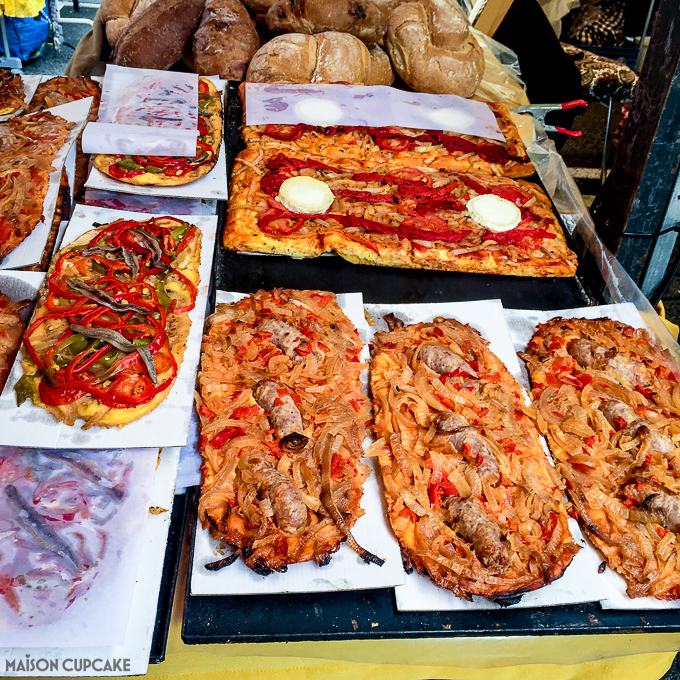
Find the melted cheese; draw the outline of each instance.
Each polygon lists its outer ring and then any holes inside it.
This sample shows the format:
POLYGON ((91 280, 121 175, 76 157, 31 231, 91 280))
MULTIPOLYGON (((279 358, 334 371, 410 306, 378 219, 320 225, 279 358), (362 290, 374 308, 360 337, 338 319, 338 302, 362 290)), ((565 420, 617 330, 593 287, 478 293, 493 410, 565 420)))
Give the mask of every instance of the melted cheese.
POLYGON ((334 196, 328 186, 322 181, 306 176, 297 176, 286 179, 282 184, 276 199, 287 209, 292 212, 306 214, 314 214, 323 213, 333 204, 334 196))
POLYGON ((500 197, 490 194, 484 194, 473 198, 469 200, 466 207, 471 218, 478 223, 495 233, 505 232, 514 229, 518 225, 521 220, 521 212, 517 206, 510 201, 500 197))

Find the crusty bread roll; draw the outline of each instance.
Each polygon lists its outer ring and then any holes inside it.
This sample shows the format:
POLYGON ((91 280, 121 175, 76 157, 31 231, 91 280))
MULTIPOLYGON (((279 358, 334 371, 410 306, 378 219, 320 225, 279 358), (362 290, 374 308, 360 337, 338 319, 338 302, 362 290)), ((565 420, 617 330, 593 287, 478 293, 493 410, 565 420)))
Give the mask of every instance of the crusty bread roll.
POLYGON ((206 0, 204 11, 193 41, 193 68, 200 75, 217 75, 226 80, 243 80, 249 63, 260 46, 260 40, 253 21, 241 0, 206 0))
POLYGON ((284 83, 297 83, 340 82, 359 85, 390 85, 394 77, 386 54, 377 46, 372 46, 371 52, 362 41, 347 33, 327 32, 314 35, 295 33, 278 36, 267 43, 255 54, 248 69, 246 80, 253 82, 284 83))
POLYGON ((366 79, 365 85, 369 86, 378 85, 391 85, 394 80, 395 75, 388 55, 380 46, 375 43, 371 43, 367 45, 370 57, 369 70, 366 79))
POLYGON ((113 48, 130 20, 130 16, 133 10, 135 0, 102 0, 100 8, 100 15, 105 27, 105 32, 108 44, 113 48))
POLYGON ((388 21, 387 46, 394 68, 404 81, 416 91, 440 94, 455 94, 465 97, 472 97, 483 76, 484 66, 483 52, 470 32, 467 18, 454 0, 420 0, 416 3, 410 2, 398 5, 390 14, 388 21))
POLYGON ((276 33, 290 33, 295 32, 312 34, 330 31, 337 31, 351 34, 365 42, 381 42, 384 36, 385 26, 382 11, 370 0, 277 0, 267 12, 266 21, 269 30, 276 33))
POLYGON ((254 13, 258 22, 264 23, 266 14, 270 7, 274 4, 275 0, 243 0, 247 7, 251 9, 254 13))
POLYGON ((203 11, 205 0, 156 0, 128 24, 117 42, 114 54, 114 63, 122 66, 166 70, 180 59, 187 43, 193 34, 203 11))

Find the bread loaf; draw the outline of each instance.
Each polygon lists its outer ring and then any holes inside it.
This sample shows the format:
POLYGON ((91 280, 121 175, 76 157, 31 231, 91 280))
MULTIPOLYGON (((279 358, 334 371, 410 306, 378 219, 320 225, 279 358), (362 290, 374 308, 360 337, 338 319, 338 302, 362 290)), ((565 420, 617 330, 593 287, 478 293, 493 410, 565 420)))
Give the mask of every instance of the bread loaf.
POLYGON ((299 83, 340 82, 359 85, 390 85, 394 77, 386 54, 377 46, 372 46, 371 50, 360 40, 347 33, 327 32, 314 35, 295 33, 278 36, 267 43, 254 55, 247 72, 246 80, 254 82, 283 83, 299 83))
POLYGON ((387 46, 394 68, 404 81, 416 91, 440 94, 455 94, 465 97, 472 97, 483 76, 484 60, 482 51, 470 32, 467 18, 454 0, 420 0, 416 3, 410 2, 398 5, 390 14, 388 21, 387 46))
POLYGON ((105 27, 105 32, 107 40, 112 49, 114 48, 121 34, 129 22, 130 18, 136 0, 102 0, 100 8, 100 13, 102 21, 105 27))
POLYGON ((194 70, 200 75, 217 75, 226 80, 243 80, 252 57, 260 46, 260 40, 253 21, 241 0, 206 0, 205 8, 193 41, 194 70))
POLYGON ((114 56, 114 63, 122 66, 166 70, 180 59, 187 43, 193 34, 203 11, 205 0, 156 0, 130 22, 117 41, 114 56))
POLYGON ((312 34, 330 31, 337 31, 351 34, 365 42, 381 42, 385 32, 385 25, 382 12, 371 0, 277 0, 267 12, 266 21, 269 30, 276 33, 290 33, 295 32, 312 34))
POLYGON ((275 0, 244 0, 244 2, 249 9, 255 14, 256 20, 260 23, 264 23, 266 14, 270 7, 274 4, 275 0))

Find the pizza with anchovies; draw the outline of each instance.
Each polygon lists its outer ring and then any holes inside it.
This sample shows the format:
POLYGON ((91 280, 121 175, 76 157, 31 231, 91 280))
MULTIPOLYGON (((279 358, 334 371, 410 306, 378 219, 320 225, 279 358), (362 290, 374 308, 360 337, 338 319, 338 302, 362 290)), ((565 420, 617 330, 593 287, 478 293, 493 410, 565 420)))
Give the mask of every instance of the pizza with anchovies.
POLYGON ((150 412, 166 398, 175 382, 184 353, 191 323, 188 315, 196 301, 202 237, 197 227, 174 217, 158 217, 145 221, 119 220, 85 233, 55 256, 40 292, 35 313, 24 335, 23 376, 15 386, 18 405, 29 399, 68 425, 74 425, 79 418, 86 421, 82 428, 122 426, 150 412))
POLYGON ((530 410, 526 407, 519 385, 477 331, 452 319, 437 318, 432 322, 406 326, 392 314, 384 318, 392 330, 374 335, 371 380, 377 440, 366 453, 379 456, 390 521, 401 546, 406 566, 428 575, 439 586, 467 599, 472 595, 500 598, 539 588, 560 577, 578 550, 572 539, 562 498, 562 483, 547 460, 530 410))
POLYGON ((573 276, 576 270, 576 256, 567 246, 563 233, 552 211, 548 197, 536 186, 525 181, 485 175, 465 175, 414 168, 397 168, 388 173, 366 172, 350 161, 332 165, 310 157, 305 160, 281 154, 267 158, 249 148, 237 155, 232 176, 227 222, 223 235, 223 246, 228 249, 289 255, 293 257, 314 257, 332 250, 351 262, 376 265, 527 276, 573 276), (514 221, 500 227, 477 213, 479 199, 501 204, 503 212, 510 212, 514 221), (292 198, 286 187, 293 181, 304 185, 292 198), (308 196, 328 195, 328 203, 316 205, 308 196))
POLYGON ((206 567, 216 569, 242 556, 247 566, 261 574, 285 570, 287 565, 312 560, 324 566, 344 540, 366 561, 382 565, 382 561, 357 544, 350 531, 363 512, 360 503, 369 467, 362 463, 362 445, 370 415, 370 403, 362 391, 360 372, 367 367, 358 359, 362 348, 358 333, 330 293, 279 289, 269 292, 261 291, 231 305, 221 304, 209 319, 203 346, 197 405, 200 421, 200 449, 204 459, 199 517, 212 536, 238 548, 232 557, 206 567))
POLYGON ((499 103, 487 103, 494 114, 505 139, 504 143, 474 136, 434 130, 417 130, 394 126, 379 128, 356 126, 314 126, 301 123, 293 125, 246 126, 242 133, 246 146, 257 151, 262 150, 266 156, 300 152, 333 161, 347 159, 358 160, 367 168, 377 167, 386 170, 402 167, 415 167, 464 173, 485 174, 517 178, 531 176, 536 172, 507 109, 499 103))
POLYGON ((601 551, 610 567, 626 579, 629 597, 653 596, 667 601, 680 598, 680 421, 680 367, 647 331, 608 319, 554 319, 539 326, 523 356, 531 376, 539 427, 548 439, 559 472, 564 477, 572 504, 589 539, 601 551))
POLYGON ((199 78, 198 113, 198 135, 196 155, 192 158, 177 156, 107 155, 100 154, 94 157, 94 167, 114 179, 127 183, 138 185, 163 186, 176 186, 190 183, 209 173, 217 163, 222 137, 222 111, 221 94, 215 85, 206 78, 199 78))

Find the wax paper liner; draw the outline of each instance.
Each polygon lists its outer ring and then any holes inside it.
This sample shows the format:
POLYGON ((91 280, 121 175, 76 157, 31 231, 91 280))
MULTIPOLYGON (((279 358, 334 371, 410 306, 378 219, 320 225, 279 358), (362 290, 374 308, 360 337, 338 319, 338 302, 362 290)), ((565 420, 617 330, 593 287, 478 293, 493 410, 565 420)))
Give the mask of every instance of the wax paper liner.
MULTIPOLYGON (((37 446, 56 448, 116 448, 180 446, 186 445, 193 401, 194 383, 200 355, 200 347, 209 286, 217 219, 215 216, 194 216, 188 219, 202 231, 201 260, 199 270, 200 280, 196 305, 188 314, 192 323, 183 360, 175 383, 166 399, 153 410, 141 418, 122 427, 81 429, 82 421, 71 427, 59 422, 48 412, 36 406, 29 399, 17 408, 13 387, 23 373, 18 356, 0 399, 0 445, 37 446)), ((145 220, 155 215, 110 210, 78 205, 64 237, 64 243, 69 244, 82 234, 92 229, 94 223, 107 224, 118 219, 145 220)))
POLYGON ((198 109, 198 76, 193 74, 124 67, 108 64, 104 78, 98 121, 88 124, 83 135, 82 145, 84 153, 129 154, 175 156, 194 156, 196 152, 198 109))
MULTIPOLYGON (((32 626, 29 616, 38 615, 39 609, 24 600, 26 610, 23 616, 17 617, 5 599, 0 597, 0 644, 4 647, 14 648, 90 646, 100 644, 119 644, 123 642, 130 615, 133 593, 139 569, 144 526, 158 455, 158 449, 131 449, 127 451, 80 451, 82 455, 100 464, 105 471, 131 466, 129 479, 125 485, 126 495, 113 516, 100 525, 87 521, 81 530, 83 535, 92 539, 92 531, 95 527, 106 532, 104 553, 93 577, 87 570, 83 578, 93 579, 87 591, 76 595, 72 604, 62 613, 57 612, 53 620, 46 620, 32 626), (120 464, 114 465, 108 463, 116 457, 120 457, 120 464)), ((0 454, 27 472, 14 483, 23 498, 29 499, 39 486, 38 481, 28 481, 28 472, 35 469, 39 479, 41 466, 54 465, 32 449, 0 449, 0 454)), ((16 521, 6 508, 4 493, 0 497, 0 516, 4 525, 18 528, 16 521)), ((92 484, 81 480, 82 487, 88 494, 102 495, 92 484)), ((74 545, 73 537, 79 534, 70 532, 65 535, 60 525, 55 525, 57 532, 63 534, 67 543, 74 545)), ((68 480, 81 479, 65 465, 61 464, 59 468, 64 470, 68 480)), ((68 597, 66 587, 56 590, 55 603, 68 597)), ((24 540, 30 535, 19 527, 18 533, 24 540)), ((52 506, 35 506, 42 514, 52 506)), ((14 572, 15 566, 9 575, 19 577, 23 572, 14 572)), ((0 571, 7 575, 5 563, 0 571)), ((112 509, 116 506, 113 501, 108 501, 112 509)), ((2 540, 13 540, 8 536, 3 536, 2 540)))
MULTIPOLYGON (((286 573, 274 573, 267 576, 260 576, 250 569, 240 559, 225 569, 215 572, 206 570, 204 564, 221 559, 219 550, 224 543, 213 540, 198 521, 194 539, 194 556, 191 580, 191 595, 211 595, 338 591, 390 587, 404 582, 404 575, 399 548, 393 537, 387 520, 383 497, 378 482, 379 473, 373 461, 364 459, 373 469, 365 483, 361 505, 365 512, 352 529, 352 533, 361 546, 386 560, 382 567, 366 563, 344 542, 326 567, 318 567, 314 561, 290 565, 286 573)), ((360 293, 337 295, 337 302, 357 329, 364 346, 361 357, 362 362, 368 362, 367 330, 360 293)), ((234 302, 246 296, 240 293, 226 293, 219 290, 216 302, 234 302)), ((362 381, 367 387, 367 371, 362 373, 362 381)), ((371 444, 367 437, 364 448, 371 444)))
MULTIPOLYGON (((17 664, 26 660, 26 653, 30 651, 31 657, 56 660, 59 669, 45 672, 31 671, 31 675, 50 676, 104 676, 143 675, 147 672, 151 644, 155 626, 160 586, 174 494, 174 488, 179 452, 179 448, 164 448, 160 455, 148 505, 155 510, 146 517, 140 551, 140 563, 132 599, 132 606, 124 641, 120 644, 112 644, 107 635, 107 621, 105 617, 100 622, 101 638, 97 646, 89 647, 14 649, 0 649, 0 653, 4 658, 17 664), (84 668, 83 660, 94 662, 95 658, 102 660, 94 667, 84 668), (75 671, 75 661, 79 661, 82 670, 75 671), (124 660, 128 660, 126 669, 124 660)), ((6 676, 25 676, 27 672, 4 670, 6 676)))
POLYGON ((495 116, 486 104, 454 95, 439 95, 404 91, 384 86, 365 86, 330 84, 280 84, 246 83, 246 125, 282 124, 341 125, 379 127, 392 125, 420 129, 443 130, 504 141, 504 136, 499 127, 495 116))

